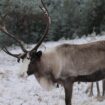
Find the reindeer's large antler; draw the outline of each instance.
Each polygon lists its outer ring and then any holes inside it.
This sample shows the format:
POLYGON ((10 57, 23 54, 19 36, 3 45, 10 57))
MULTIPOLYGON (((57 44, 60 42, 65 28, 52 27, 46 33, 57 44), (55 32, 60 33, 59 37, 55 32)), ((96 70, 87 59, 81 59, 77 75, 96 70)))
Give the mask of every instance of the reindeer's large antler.
POLYGON ((21 40, 20 40, 15 36, 7 31, 6 26, 4 24, 3 17, 2 20, 2 26, 0 22, 0 31, 4 33, 15 40, 17 42, 18 42, 19 45, 24 53, 22 54, 13 54, 10 52, 5 48, 3 48, 3 51, 12 56, 18 59, 19 62, 20 59, 24 59, 26 56, 28 52, 29 54, 34 51, 38 51, 37 50, 46 36, 48 34, 49 26, 51 22, 51 20, 47 9, 43 1, 41 0, 41 2, 43 6, 43 7, 44 8, 40 7, 44 14, 47 19, 47 23, 46 28, 43 35, 40 40, 39 40, 37 44, 32 50, 28 51, 25 49, 23 45, 21 40))
POLYGON ((4 24, 3 25, 2 27, 0 24, 0 31, 4 33, 15 40, 17 42, 18 42, 19 45, 24 53, 22 54, 14 54, 8 51, 6 47, 3 48, 3 51, 9 55, 14 57, 18 59, 17 60, 19 63, 20 59, 24 59, 24 55, 26 55, 28 51, 25 49, 21 41, 22 40, 20 40, 10 33, 8 32, 4 24))
POLYGON ((47 19, 47 23, 45 31, 43 35, 40 40, 39 40, 37 44, 30 52, 34 51, 38 51, 37 50, 41 44, 42 42, 45 38, 48 33, 49 29, 49 25, 51 24, 51 19, 49 15, 48 11, 43 1, 44 0, 41 0, 41 2, 43 6, 42 8, 40 5, 40 7, 44 14, 47 19))
POLYGON ((7 35, 12 38, 17 42, 18 42, 19 46, 21 47, 22 51, 26 53, 27 51, 24 47, 21 41, 22 40, 20 40, 10 33, 8 32, 4 24, 2 25, 4 26, 0 26, 0 30, 7 35))
POLYGON ((19 45, 24 53, 24 54, 14 54, 8 51, 6 47, 3 48, 3 51, 9 55, 14 57, 18 59, 17 61, 19 62, 21 58, 22 60, 24 57, 25 54, 26 56, 27 51, 28 52, 24 47, 21 41, 22 40, 20 40, 13 35, 7 31, 5 24, 5 19, 8 14, 4 14, 6 15, 0 17, 0 31, 12 38, 17 42, 18 42, 19 45))

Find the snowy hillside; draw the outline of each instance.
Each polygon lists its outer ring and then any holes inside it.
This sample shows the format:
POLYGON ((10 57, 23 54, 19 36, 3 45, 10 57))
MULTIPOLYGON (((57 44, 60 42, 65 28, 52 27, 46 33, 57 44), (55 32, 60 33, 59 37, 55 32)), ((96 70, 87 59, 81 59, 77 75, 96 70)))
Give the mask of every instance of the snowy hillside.
MULTIPOLYGON (((27 78, 20 77, 19 75, 19 71, 21 67, 21 62, 20 64, 16 62, 16 59, 9 56, 3 52, 1 50, 0 55, 0 105, 65 105, 64 100, 64 92, 63 87, 58 88, 54 89, 53 90, 48 92, 42 89, 39 85, 34 77, 35 76, 31 76, 27 78)), ((88 97, 88 96, 85 92, 86 89, 88 84, 84 83, 80 83, 82 84, 75 84, 73 93, 73 97, 72 101, 73 105, 105 105, 105 101, 100 102, 94 97, 88 97)), ((80 44, 89 42, 97 40, 104 40, 105 38, 105 36, 101 36, 103 37, 93 37, 83 38, 75 40, 69 40, 65 41, 63 40, 56 42, 52 42, 44 43, 47 48, 52 46, 53 44, 53 47, 59 44, 64 43, 76 43, 80 44)), ((16 49, 11 49, 15 52, 17 52, 19 51, 18 48, 16 49)))

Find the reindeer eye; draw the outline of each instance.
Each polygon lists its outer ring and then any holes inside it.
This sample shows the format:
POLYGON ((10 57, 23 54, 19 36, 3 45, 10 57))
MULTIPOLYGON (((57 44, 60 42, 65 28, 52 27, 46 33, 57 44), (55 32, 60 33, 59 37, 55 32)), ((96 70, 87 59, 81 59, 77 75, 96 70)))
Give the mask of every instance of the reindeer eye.
POLYGON ((40 58, 42 55, 42 51, 38 51, 36 54, 36 56, 40 58))

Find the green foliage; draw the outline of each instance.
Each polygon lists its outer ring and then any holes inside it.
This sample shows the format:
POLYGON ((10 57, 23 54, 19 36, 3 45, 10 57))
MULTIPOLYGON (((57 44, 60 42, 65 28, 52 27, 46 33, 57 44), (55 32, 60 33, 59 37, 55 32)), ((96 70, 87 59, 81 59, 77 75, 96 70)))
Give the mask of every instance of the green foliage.
MULTIPOLYGON (((67 39, 75 38, 75 36, 79 36, 80 37, 85 34, 86 35, 91 34, 94 28, 97 34, 99 34, 105 30, 105 0, 43 0, 47 6, 52 20, 52 24, 51 24, 48 37, 47 36, 46 40, 58 40, 63 37, 67 39)), ((6 14, 8 14, 5 20, 5 23, 9 32, 10 32, 15 35, 21 39, 26 43, 34 43, 38 41, 43 33, 46 25, 45 17, 43 16, 41 11, 38 5, 42 5, 41 4, 40 0, 1 0, 0 3, 0 15, 3 16, 6 14)), ((7 45, 11 45, 12 44, 8 37, 7 36, 0 33, 0 44, 1 46, 4 42, 8 42, 9 44, 7 45)))
POLYGON ((3 48, 5 46, 10 46, 11 45, 13 41, 9 38, 4 35, 5 34, 0 33, 0 48, 3 48))

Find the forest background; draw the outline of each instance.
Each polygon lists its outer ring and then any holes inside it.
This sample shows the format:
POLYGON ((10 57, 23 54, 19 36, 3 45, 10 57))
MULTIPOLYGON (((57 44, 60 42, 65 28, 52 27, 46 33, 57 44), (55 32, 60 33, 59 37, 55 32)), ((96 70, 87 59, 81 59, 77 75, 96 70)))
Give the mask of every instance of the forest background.
MULTIPOLYGON (((46 41, 56 41, 63 38, 66 39, 72 39, 81 37, 85 35, 86 36, 90 35, 93 31, 97 34, 95 35, 102 35, 105 30, 105 0, 44 0, 45 4, 46 4, 50 14, 52 21, 52 23, 50 27, 49 34, 45 40, 46 41)), ((41 6, 40 0, 0 0, 0 16, 3 17, 6 26, 9 32, 15 35, 21 39, 22 41, 23 39, 23 43, 27 43, 30 44, 35 43, 39 40, 41 35, 43 34, 46 24, 46 20, 42 13, 42 12, 39 7, 40 4, 41 6), (5 16, 6 14, 6 18, 5 16)), ((5 35, 1 32, 0 35, 0 47, 2 48, 4 45, 9 46, 15 43, 16 44, 12 39, 5 35)), ((0 18, 0 25, 2 22, 2 18, 0 18)))

